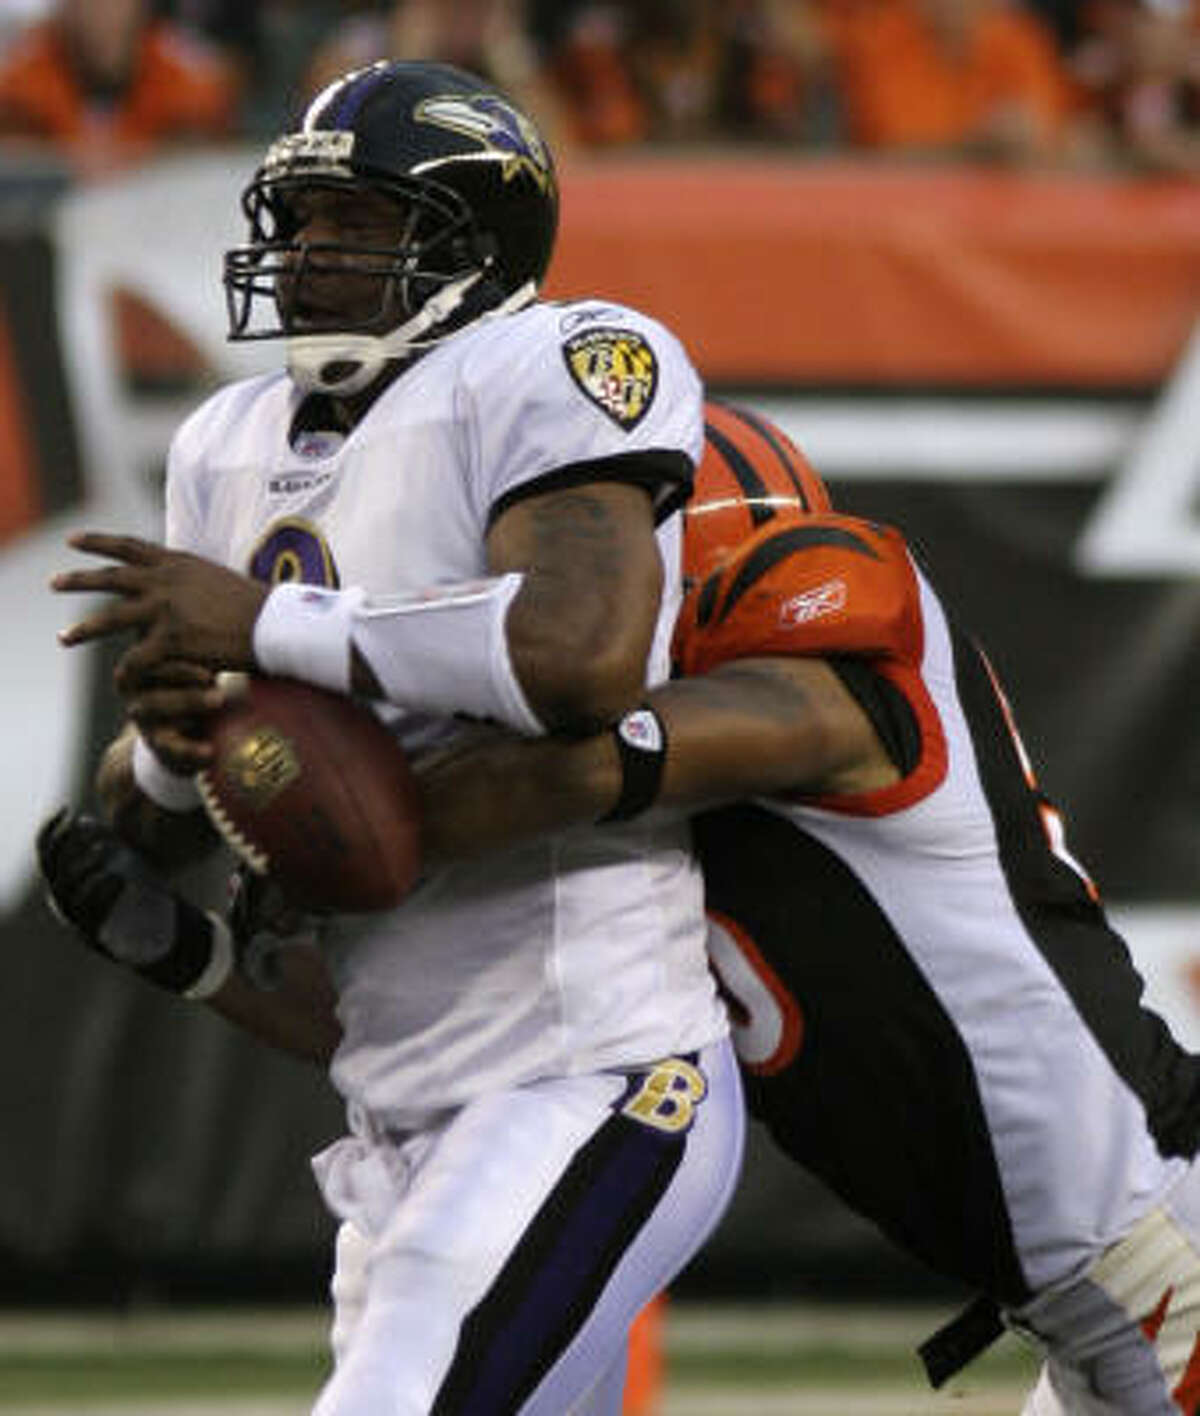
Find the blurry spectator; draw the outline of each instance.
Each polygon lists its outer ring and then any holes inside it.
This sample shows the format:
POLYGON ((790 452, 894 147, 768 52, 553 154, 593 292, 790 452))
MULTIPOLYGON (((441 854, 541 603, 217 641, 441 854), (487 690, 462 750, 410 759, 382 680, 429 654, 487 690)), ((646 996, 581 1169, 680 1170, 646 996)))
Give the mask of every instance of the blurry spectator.
POLYGON ((646 0, 626 8, 626 29, 631 41, 624 57, 650 122, 650 135, 661 142, 714 137, 720 132, 721 28, 714 0, 646 0))
POLYGON ((811 144, 828 142, 838 136, 834 84, 819 14, 812 0, 759 0, 725 8, 730 28, 730 68, 726 78, 727 119, 734 135, 757 139, 786 138, 811 144))
POLYGON ((1083 18, 1087 0, 1024 0, 1025 6, 1037 15, 1050 32, 1061 55, 1068 55, 1079 42, 1084 32, 1083 18))
POLYGON ((48 142, 83 167, 102 167, 142 154, 149 145, 168 140, 222 137, 229 132, 236 108, 236 81, 230 69, 201 42, 150 13, 149 0, 58 0, 48 18, 20 35, 0 59, 0 134, 48 142))
POLYGON ((652 136, 659 141, 710 139, 721 135, 722 24, 718 14, 719 0, 645 0, 627 8, 629 15, 628 30, 632 38, 626 57, 638 92, 649 113, 652 136))
POLYGON ((1050 33, 1032 12, 1002 0, 825 0, 828 30, 849 139, 859 147, 1025 162, 1056 158, 1061 154, 1069 108, 1069 83, 1050 33))
POLYGON ((631 48, 630 30, 632 18, 623 5, 616 0, 612 3, 585 4, 561 33, 551 65, 567 106, 572 137, 589 146, 612 146, 642 141, 649 135, 650 111, 638 90, 626 56, 631 48))
POLYGON ((312 95, 346 71, 382 58, 427 59, 454 64, 487 78, 532 115, 554 149, 561 154, 564 138, 559 102, 542 71, 541 59, 530 33, 522 0, 402 0, 393 4, 361 4, 329 34, 317 50, 308 69, 307 88, 312 95))
POLYGON ((1078 86, 1079 101, 1086 119, 1085 156, 1103 163, 1127 163, 1155 170, 1194 174, 1200 172, 1200 30, 1195 11, 1179 0, 1100 0, 1088 9, 1084 37, 1071 55, 1070 68, 1078 86))
POLYGON ((526 12, 529 31, 538 45, 546 54, 556 49, 575 21, 577 13, 588 4, 590 0, 526 0, 526 12))
POLYGON ((236 68, 243 87, 260 78, 264 67, 263 0, 155 0, 153 8, 156 15, 204 39, 236 68))
POLYGON ((52 4, 52 0, 0 0, 0 48, 6 46, 20 33, 45 16, 52 4))
POLYGON ((809 133, 814 65, 820 51, 807 0, 616 0, 582 5, 560 39, 553 66, 579 140, 594 146, 647 142, 720 141, 725 138, 803 138, 809 133))

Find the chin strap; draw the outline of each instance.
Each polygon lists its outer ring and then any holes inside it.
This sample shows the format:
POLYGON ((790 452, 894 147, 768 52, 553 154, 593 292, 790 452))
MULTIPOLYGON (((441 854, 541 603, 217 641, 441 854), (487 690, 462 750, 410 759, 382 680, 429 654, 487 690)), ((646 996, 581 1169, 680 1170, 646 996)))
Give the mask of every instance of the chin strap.
MULTIPOLYGON (((304 394, 319 392, 337 396, 349 396, 369 387, 388 362, 436 343, 447 334, 425 340, 420 337, 450 317, 461 306, 469 290, 483 278, 483 271, 475 271, 446 285, 423 305, 414 317, 386 335, 339 333, 294 336, 288 340, 288 372, 298 390, 304 394)), ((530 280, 498 305, 483 313, 480 318, 491 318, 506 314, 531 302, 537 296, 536 284, 530 280)))

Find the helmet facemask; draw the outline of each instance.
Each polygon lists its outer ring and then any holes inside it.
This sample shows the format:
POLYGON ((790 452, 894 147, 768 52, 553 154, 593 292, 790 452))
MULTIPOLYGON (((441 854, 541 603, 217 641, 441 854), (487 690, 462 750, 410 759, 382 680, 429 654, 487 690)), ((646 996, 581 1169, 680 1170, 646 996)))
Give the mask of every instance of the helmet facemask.
POLYGON ((250 226, 250 243, 226 253, 225 283, 231 340, 287 338, 290 370, 301 390, 351 394, 369 385, 389 360, 402 358, 445 337, 457 326, 453 318, 470 288, 481 281, 495 260, 487 241, 476 232, 470 210, 457 192, 427 180, 345 178, 306 171, 279 175, 260 172, 244 193, 242 205, 250 226), (396 239, 361 244, 352 238, 305 242, 296 209, 307 195, 324 190, 344 198, 348 206, 365 192, 383 195, 396 209, 396 239))

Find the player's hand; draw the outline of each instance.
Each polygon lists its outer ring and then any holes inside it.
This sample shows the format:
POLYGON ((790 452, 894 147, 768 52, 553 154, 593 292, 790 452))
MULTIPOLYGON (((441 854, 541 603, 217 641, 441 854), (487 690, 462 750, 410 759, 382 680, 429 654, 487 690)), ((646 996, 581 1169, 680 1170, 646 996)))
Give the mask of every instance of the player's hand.
POLYGON ((108 825, 85 815, 76 815, 64 808, 44 823, 37 836, 37 854, 50 905, 88 947, 167 991, 201 999, 216 991, 233 967, 231 937, 223 923, 171 890, 142 857, 125 844, 108 825))
POLYGON ((208 720, 225 703, 225 693, 218 685, 216 673, 200 665, 173 661, 157 666, 152 675, 131 685, 123 694, 127 716, 135 723, 140 734, 164 766, 179 775, 191 775, 209 765, 212 758, 212 748, 208 733, 208 720))
POLYGON ((236 870, 231 883, 231 903, 228 916, 239 966, 257 987, 268 989, 278 986, 281 951, 298 944, 314 942, 314 919, 289 901, 277 883, 242 864, 236 870))
POLYGON ((69 537, 68 544, 78 551, 109 558, 110 563, 93 569, 62 572, 52 579, 50 588, 59 593, 103 593, 113 597, 108 603, 59 633, 60 643, 69 647, 132 631, 138 639, 120 658, 115 674, 118 689, 127 696, 152 679, 163 664, 185 662, 217 669, 254 669, 252 632, 268 587, 209 560, 134 537, 85 532, 69 537))

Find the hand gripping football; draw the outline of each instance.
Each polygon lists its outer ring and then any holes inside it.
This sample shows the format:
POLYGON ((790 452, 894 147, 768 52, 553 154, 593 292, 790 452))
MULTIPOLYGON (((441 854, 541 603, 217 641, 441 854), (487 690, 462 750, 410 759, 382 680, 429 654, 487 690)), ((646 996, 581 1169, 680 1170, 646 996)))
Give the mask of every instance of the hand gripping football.
POLYGON ((226 678, 227 702, 213 717, 209 734, 215 755, 211 764, 196 779, 211 820, 232 849, 258 873, 270 876, 296 905, 316 911, 369 912, 396 906, 412 888, 420 872, 420 810, 415 780, 401 747, 368 708, 350 699, 291 679, 233 675, 226 678))

